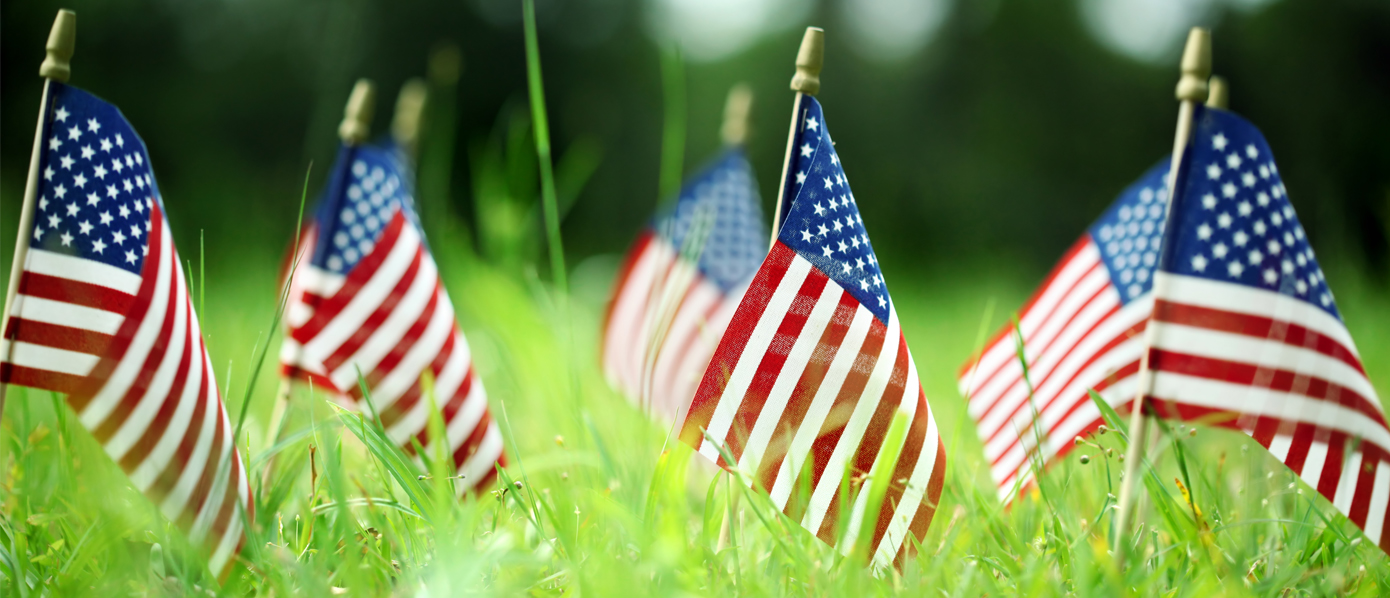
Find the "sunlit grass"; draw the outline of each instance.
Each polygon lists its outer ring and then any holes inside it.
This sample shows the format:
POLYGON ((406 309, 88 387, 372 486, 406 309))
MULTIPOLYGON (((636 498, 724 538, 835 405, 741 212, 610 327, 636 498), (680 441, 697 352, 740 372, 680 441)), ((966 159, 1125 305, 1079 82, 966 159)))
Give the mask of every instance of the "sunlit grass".
MULTIPOLYGON (((649 420, 605 385, 597 368, 599 293, 608 283, 602 267, 577 266, 570 320, 560 317, 551 288, 533 275, 513 276, 476 259, 468 247, 444 235, 433 244, 496 415, 503 416, 512 464, 497 489, 454 501, 446 472, 412 462, 382 440, 373 425, 305 388, 296 389, 282 444, 268 447, 266 426, 276 382, 271 376, 257 382, 246 427, 257 500, 256 521, 240 566, 219 591, 232 595, 505 595, 1118 595, 1176 596, 1235 595, 1382 595, 1390 586, 1386 558, 1318 496, 1250 441, 1219 431, 1181 432, 1160 442, 1142 521, 1128 542, 1137 548, 1127 568, 1117 567, 1105 541, 1118 485, 1120 434, 1097 435, 1066 462, 1049 471, 1039 488, 1006 510, 992 496, 978 446, 953 383, 956 365, 972 348, 987 299, 1015 306, 1027 286, 1001 287, 980 276, 954 286, 947 275, 895 276, 894 295, 950 453, 943 506, 916 559, 899 572, 876 575, 841 557, 702 462, 693 462, 685 446, 667 442, 668 426, 649 420), (1175 449, 1188 455, 1188 480, 1200 521, 1178 491, 1175 449)), ((9 595, 109 595, 216 588, 196 556, 128 484, 57 398, 47 393, 17 390, 4 419, 0 572, 9 595)), ((274 260, 267 256, 256 268, 210 274, 205 319, 220 373, 231 363, 231 397, 244 393, 253 345, 265 340, 275 301, 274 260)), ((1388 330, 1386 319, 1360 310, 1384 300, 1350 282, 1339 297, 1349 318, 1375 328, 1354 330, 1363 339, 1388 330)), ((1368 372, 1384 371, 1383 350, 1366 351, 1368 372)))

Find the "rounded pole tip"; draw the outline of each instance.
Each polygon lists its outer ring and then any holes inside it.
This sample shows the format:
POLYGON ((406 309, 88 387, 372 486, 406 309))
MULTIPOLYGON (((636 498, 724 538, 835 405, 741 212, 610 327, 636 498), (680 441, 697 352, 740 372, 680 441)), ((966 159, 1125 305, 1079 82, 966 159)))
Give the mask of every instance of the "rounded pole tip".
POLYGON ((1208 82, 1209 91, 1206 106, 1224 110, 1228 109, 1229 103, 1229 86, 1226 80, 1222 77, 1218 75, 1213 75, 1208 82))
POLYGON ((350 95, 345 109, 344 118, 339 127, 339 135, 342 142, 348 145, 355 145, 366 141, 370 134, 370 128, 375 102, 375 91, 374 84, 369 80, 364 78, 357 81, 350 95))
POLYGON ((72 10, 60 9, 57 14, 49 35, 46 45, 46 57, 39 70, 39 76, 63 82, 67 82, 70 76, 70 61, 75 49, 76 23, 76 14, 72 10))
POLYGON ((730 90, 726 100, 723 123, 721 129, 721 137, 725 145, 730 146, 743 145, 747 140, 749 132, 749 116, 753 99, 753 92, 750 86, 742 82, 733 86, 730 90))
POLYGON ((791 90, 813 95, 819 92, 820 85, 819 75, 823 65, 824 47, 824 30, 818 27, 807 27, 796 60, 796 72, 790 84, 791 90))
POLYGON ((392 136, 398 145, 412 151, 417 143, 424 108, 428 94, 428 87, 424 80, 419 78, 411 78, 403 84, 398 95, 395 111, 392 123, 392 136))
POLYGON ((1212 48, 1210 30, 1203 28, 1195 27, 1190 30, 1181 60, 1181 77, 1175 91, 1176 100, 1184 101, 1205 102, 1208 95, 1208 82, 1212 69, 1212 48))

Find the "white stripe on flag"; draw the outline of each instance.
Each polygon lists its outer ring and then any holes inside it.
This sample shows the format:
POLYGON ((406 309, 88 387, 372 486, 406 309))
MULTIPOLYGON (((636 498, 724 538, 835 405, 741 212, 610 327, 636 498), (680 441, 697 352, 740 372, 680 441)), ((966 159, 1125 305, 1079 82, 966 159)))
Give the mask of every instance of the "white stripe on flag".
POLYGON ((421 262, 413 280, 408 281, 408 288, 386 318, 372 329, 369 337, 344 363, 334 374, 334 382, 341 388, 350 388, 356 381, 358 368, 365 375, 373 371, 385 356, 400 344, 413 323, 421 316, 438 285, 437 272, 433 260, 421 255, 421 262))
MULTIPOLYGON (((174 323, 171 333, 167 338, 165 350, 146 387, 137 400, 137 404, 115 434, 110 437, 105 444, 106 452, 118 463, 129 449, 149 431, 149 427, 171 391, 174 380, 178 373, 188 339, 189 312, 184 276, 174 276, 175 292, 173 298, 174 310, 174 323)), ((190 358, 190 367, 197 363, 190 358)))
POLYGON ((1361 437, 1384 449, 1390 446, 1390 431, 1361 413, 1338 404, 1309 398, 1290 393, 1161 371, 1157 371, 1154 377, 1153 395, 1158 400, 1251 414, 1267 413, 1267 405, 1283 405, 1283 418, 1293 423, 1305 423, 1343 432, 1354 437, 1361 437))
POLYGON ((143 370, 145 359, 158 339, 169 304, 170 286, 176 276, 171 235, 166 223, 159 242, 148 257, 159 260, 154 265, 156 280, 148 309, 139 324, 128 347, 104 384, 79 415, 81 423, 89 430, 97 428, 108 417, 143 370))
POLYGON ((216 389, 211 365, 205 352, 204 355, 204 375, 210 381, 201 399, 204 403, 204 417, 202 422, 191 422, 201 426, 194 449, 182 466, 180 474, 177 481, 161 505, 161 510, 169 520, 175 521, 185 509, 200 477, 212 448, 212 442, 221 408, 216 389))
POLYGON ((27 254, 24 271, 107 287, 129 295, 136 295, 141 285, 141 276, 118 267, 107 265, 97 261, 48 251, 32 247, 27 254))
POLYGON ((1387 507, 1390 502, 1390 464, 1385 461, 1377 461, 1376 468, 1369 505, 1369 510, 1365 521, 1364 532, 1373 544, 1378 544, 1383 533, 1387 507))
MULTIPOLYGON (((892 562, 910 531, 910 524, 921 506, 936 463, 936 454, 940 447, 938 435, 939 431, 933 417, 929 419, 927 431, 919 458, 915 465, 901 500, 894 510, 889 525, 876 550, 875 559, 882 566, 892 562)), ((883 508, 892 509, 894 505, 884 505, 883 508)))
MULTIPOLYGON (((875 318, 863 305, 856 305, 853 319, 812 400, 801 423, 798 427, 778 470, 776 480, 769 493, 774 504, 780 509, 785 508, 794 486, 794 479, 799 475, 813 445, 830 411, 868 336, 875 318)), ((826 285, 835 284, 833 280, 826 285)))
MULTIPOLYGON (((709 436, 721 441, 726 435, 751 381, 777 330, 811 269, 811 263, 798 255, 793 258, 755 326, 724 388, 706 429, 709 436)), ((699 452, 715 463, 719 461, 719 449, 707 439, 702 439, 699 452)))
POLYGON ((1238 313, 1261 318, 1269 318, 1271 314, 1281 314, 1279 319, 1302 326, 1326 336, 1337 342, 1353 354, 1357 355, 1355 345, 1343 323, 1332 315, 1302 300, 1277 293, 1236 284, 1217 282, 1200 278, 1157 271, 1155 275, 1156 285, 1159 276, 1166 279, 1166 300, 1179 303, 1238 313))
POLYGON ((20 341, 0 341, 0 352, 10 356, 9 362, 17 366, 50 371, 77 376, 87 376, 100 360, 99 356, 86 353, 54 348, 20 341), (12 343, 14 348, 10 349, 12 343))
POLYGON ((890 311, 890 317, 883 343, 869 378, 854 405, 853 410, 828 460, 819 482, 813 490, 803 525, 810 530, 818 530, 840 485, 846 463, 856 453, 890 379, 896 361, 901 333, 895 309, 890 311))
MULTIPOLYGON (((828 280, 795 341, 784 363, 752 428, 739 461, 739 468, 746 472, 756 472, 761 466, 761 461, 798 382, 836 311, 844 291, 838 284, 828 280)), ((730 400, 727 394, 721 400, 730 400)))
POLYGON ((339 312, 333 315, 331 321, 304 345, 306 353, 321 360, 331 354, 361 328, 367 319, 381 304, 414 258, 419 247, 419 238, 412 226, 403 226, 399 236, 374 274, 339 312))
POLYGON ((62 301, 58 301, 20 294, 16 296, 14 316, 26 320, 87 330, 109 335, 115 335, 125 319, 122 314, 62 301))
MULTIPOLYGON (((185 434, 189 434, 189 425, 200 398, 198 394, 202 389, 204 370, 204 353, 199 342, 200 347, 195 347, 188 368, 187 380, 177 403, 176 409, 163 435, 145 460, 131 473, 130 477, 134 485, 143 492, 147 490, 172 459, 185 434)), ((200 332, 196 328, 191 338, 201 338, 200 332)), ((208 384, 215 386, 214 382, 210 379, 208 384)))
POLYGON ((1371 404, 1378 406, 1375 390, 1364 376, 1345 362, 1316 351, 1282 342, 1278 339, 1265 339, 1163 321, 1160 334, 1155 336, 1154 347, 1204 357, 1290 371, 1299 375, 1320 378, 1354 391, 1371 404))
MULTIPOLYGON (((372 389, 372 399, 377 408, 383 410, 392 405, 419 381, 420 374, 434 361, 454 330, 455 323, 453 310, 446 298, 440 297, 425 330, 396 365, 372 389)), ((349 380, 351 385, 356 383, 356 373, 352 361, 347 361, 334 372, 334 380, 349 380)), ((364 368, 362 373, 365 377, 372 371, 364 368)), ((440 394, 441 403, 447 400, 440 394)))

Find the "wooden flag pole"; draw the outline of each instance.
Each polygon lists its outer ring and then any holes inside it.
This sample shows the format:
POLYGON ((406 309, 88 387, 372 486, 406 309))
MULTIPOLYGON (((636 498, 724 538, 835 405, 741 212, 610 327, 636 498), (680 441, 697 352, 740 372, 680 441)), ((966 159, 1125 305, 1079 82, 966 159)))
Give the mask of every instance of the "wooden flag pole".
POLYGON ((1213 75, 1208 82, 1209 93, 1206 102, 1206 106, 1223 110, 1227 110, 1229 105, 1229 87, 1227 81, 1222 77, 1218 75, 1213 75))
MULTIPOLYGON (((375 104, 375 85, 369 80, 364 78, 357 81, 350 95, 344 111, 344 117, 338 128, 339 136, 344 145, 354 146, 364 142, 369 138, 372 118, 375 104)), ((270 433, 276 435, 272 442, 278 440, 279 428, 287 410, 293 382, 288 378, 282 377, 276 394, 276 398, 268 429, 270 433)), ((268 465, 266 471, 268 476, 270 469, 268 465)))
POLYGON ((413 158, 418 157, 419 135, 428 96, 428 86, 422 78, 411 78, 402 85, 398 95, 391 130, 393 139, 400 148, 413 158))
POLYGON ((724 118, 721 128, 721 139, 726 147, 742 146, 746 143, 750 130, 749 119, 753 98, 753 90, 745 83, 738 83, 731 88, 727 96, 724 114, 724 118))
MULTIPOLYGON (((72 10, 62 9, 57 13, 46 44, 46 57, 39 68, 39 75, 45 79, 41 99, 39 114, 20 216, 15 250, 3 310, 0 314, 0 331, 7 331, 9 319, 18 291, 19 284, 29 248, 30 238, 28 231, 32 228, 38 191, 39 166, 42 148, 42 136, 50 105, 52 82, 67 83, 71 73, 70 61, 75 49, 76 15, 72 10)), ((0 417, 3 416, 8 385, 0 383, 0 417)), ((11 362, 13 355, 13 344, 6 342, 4 346, 4 362, 11 362)))
MULTIPOLYGON (((1196 105, 1208 99, 1208 83, 1212 65, 1210 32, 1202 28, 1193 28, 1189 34, 1181 61, 1181 77, 1175 89, 1175 98, 1181 102, 1168 180, 1170 207, 1177 194, 1176 177, 1184 150, 1191 136, 1196 105)), ((1123 565, 1124 553, 1121 549, 1125 526, 1131 515, 1137 476, 1141 475, 1139 465, 1144 453, 1146 423, 1143 416, 1143 403, 1152 386, 1152 374, 1149 368, 1149 349, 1154 341, 1154 322, 1151 314, 1145 330, 1144 341, 1145 351, 1141 359, 1138 388, 1132 404, 1129 428, 1129 440, 1112 541, 1112 548, 1116 559, 1123 565)), ((1165 284, 1166 278, 1155 276, 1152 292, 1153 297, 1161 296, 1160 288, 1165 284)), ((1167 218, 1172 219, 1171 208, 1167 218)))
POLYGON ((804 97, 816 95, 820 88, 819 76, 823 65, 824 47, 824 30, 817 27, 807 27, 796 58, 796 72, 790 83, 790 89, 797 92, 795 98, 784 161, 784 166, 779 183, 776 208, 773 214, 770 245, 775 244, 781 224, 780 220, 786 189, 789 163, 794 147, 799 118, 802 112, 802 105, 804 97))

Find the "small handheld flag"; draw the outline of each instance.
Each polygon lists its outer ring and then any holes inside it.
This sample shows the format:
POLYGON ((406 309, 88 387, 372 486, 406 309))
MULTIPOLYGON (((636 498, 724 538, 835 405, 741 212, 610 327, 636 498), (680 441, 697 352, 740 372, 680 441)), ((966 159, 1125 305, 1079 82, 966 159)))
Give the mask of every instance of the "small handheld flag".
POLYGON ((242 512, 252 513, 247 472, 232 437, 233 431, 221 398, 159 192, 144 143, 116 107, 84 91, 52 79, 47 84, 41 127, 36 201, 30 226, 20 231, 21 243, 27 242, 4 332, 0 382, 63 393, 79 419, 140 490, 208 554, 210 570, 225 576, 244 539, 242 512))
POLYGON ((1152 288, 1167 207, 1169 162, 1166 158, 1131 185, 1075 243, 1020 312, 1016 329, 1011 323, 998 332, 979 355, 960 368, 958 383, 985 449, 986 459, 1001 498, 1010 500, 1015 489, 1031 481, 1033 456, 1048 462, 1071 451, 1074 437, 1094 431, 1104 422, 1088 392, 1093 389, 1117 409, 1133 400, 1143 348, 1143 332, 1152 309, 1152 288), (1027 376, 1019 359, 1017 343, 1021 336, 1027 376))
MULTIPOLYGON (((281 352, 282 373, 287 376, 308 381, 367 411, 371 406, 389 436, 409 452, 414 439, 427 448, 443 440, 460 476, 458 491, 481 487, 495 477, 495 465, 504 460, 501 432, 489 413, 487 397, 473 364, 467 342, 455 322, 453 307, 426 244, 414 206, 412 185, 400 151, 359 142, 366 137, 365 125, 349 124, 355 115, 370 114, 360 107, 368 101, 349 103, 349 116, 341 130, 345 141, 300 255, 306 259, 294 273, 286 319, 288 330, 281 352), (434 377, 433 391, 446 426, 446 439, 430 439, 427 428, 429 399, 424 394, 423 376, 434 377), (363 385, 370 394, 370 406, 364 400, 363 385)), ((361 81, 354 94, 371 94, 361 81)))
POLYGON ((676 419, 687 406, 718 342, 766 252, 766 231, 753 172, 740 148, 734 147, 684 186, 673 207, 649 226, 632 247, 619 274, 604 327, 603 365, 611 383, 643 406, 669 419, 676 419))
POLYGON ((745 473, 752 483, 767 491, 774 505, 813 534, 847 554, 864 545, 875 568, 901 562, 924 535, 935 512, 944 480, 945 456, 889 293, 818 101, 802 93, 794 126, 780 233, 742 300, 699 386, 681 430, 682 440, 725 468, 745 473), (888 434, 895 418, 908 422, 905 435, 888 434), (886 493, 869 492, 869 485, 886 487, 886 493), (735 462, 725 462, 720 449, 725 449, 735 462), (884 455, 898 455, 892 462, 881 462, 884 455), (871 494, 881 499, 869 505, 871 494))
POLYGON ((1390 505, 1390 437, 1384 413, 1282 182, 1270 148, 1257 128, 1237 115, 1217 109, 1199 109, 1194 118, 1194 134, 1183 158, 1154 290, 1153 334, 1148 358, 1153 375, 1148 410, 1162 416, 1236 428, 1250 435, 1327 499, 1384 550, 1390 546, 1385 524, 1390 505))

